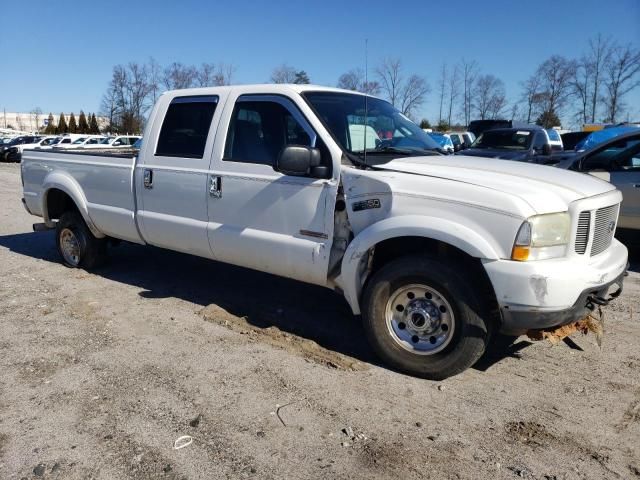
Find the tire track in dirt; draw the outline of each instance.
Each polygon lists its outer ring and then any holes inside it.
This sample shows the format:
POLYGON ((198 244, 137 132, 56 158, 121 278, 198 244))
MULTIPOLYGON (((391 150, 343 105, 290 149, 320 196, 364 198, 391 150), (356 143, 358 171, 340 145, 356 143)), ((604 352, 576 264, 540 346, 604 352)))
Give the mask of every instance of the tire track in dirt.
POLYGON ((225 327, 235 332, 246 336, 251 341, 257 341, 302 357, 315 363, 339 370, 352 371, 361 371, 369 368, 368 364, 342 354, 324 348, 314 341, 283 331, 274 325, 264 328, 252 325, 243 317, 238 317, 229 313, 218 305, 211 304, 198 312, 205 320, 225 327))

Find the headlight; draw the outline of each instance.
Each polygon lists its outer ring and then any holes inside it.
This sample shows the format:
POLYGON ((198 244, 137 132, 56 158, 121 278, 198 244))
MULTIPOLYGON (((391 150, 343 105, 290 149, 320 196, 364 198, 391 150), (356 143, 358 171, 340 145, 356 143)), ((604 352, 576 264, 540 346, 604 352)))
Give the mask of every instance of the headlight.
POLYGON ((512 260, 522 261, 561 257, 565 255, 567 246, 570 240, 570 232, 571 222, 569 214, 566 212, 540 215, 531 217, 521 225, 515 240, 512 252, 512 260))

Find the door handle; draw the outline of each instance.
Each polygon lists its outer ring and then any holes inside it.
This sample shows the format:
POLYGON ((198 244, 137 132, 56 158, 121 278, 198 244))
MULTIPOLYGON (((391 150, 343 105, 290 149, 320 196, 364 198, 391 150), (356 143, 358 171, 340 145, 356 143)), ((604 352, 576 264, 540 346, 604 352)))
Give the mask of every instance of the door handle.
POLYGON ((210 175, 209 182, 209 193, 211 197, 218 198, 222 198, 222 177, 213 175, 210 175))
POLYGON ((143 183, 145 188, 149 189, 153 188, 153 171, 149 169, 145 169, 143 173, 143 183))

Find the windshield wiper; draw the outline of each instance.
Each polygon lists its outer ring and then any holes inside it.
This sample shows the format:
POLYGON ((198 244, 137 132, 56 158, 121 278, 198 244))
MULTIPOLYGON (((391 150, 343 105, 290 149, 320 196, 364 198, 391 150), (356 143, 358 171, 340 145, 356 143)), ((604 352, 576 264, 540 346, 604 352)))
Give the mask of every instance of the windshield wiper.
POLYGON ((373 150, 367 150, 367 154, 386 153, 394 153, 405 154, 410 155, 416 152, 416 150, 391 146, 382 146, 377 148, 373 150))

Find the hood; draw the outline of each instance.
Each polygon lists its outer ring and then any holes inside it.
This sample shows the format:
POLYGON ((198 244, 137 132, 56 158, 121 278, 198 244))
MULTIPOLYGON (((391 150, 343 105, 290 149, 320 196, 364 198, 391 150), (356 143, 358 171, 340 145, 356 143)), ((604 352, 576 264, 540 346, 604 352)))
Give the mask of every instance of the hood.
POLYGON ((395 160, 375 167, 379 169, 433 177, 462 182, 512 195, 525 201, 538 214, 566 211, 570 203, 580 199, 601 194, 616 189, 613 185, 592 176, 542 165, 474 157, 462 155, 443 157, 409 157, 395 160))
POLYGON ((489 158, 493 158, 511 160, 526 160, 529 155, 527 151, 497 150, 499 149, 483 149, 471 148, 463 151, 465 152, 461 155, 468 156, 477 156, 489 158))

